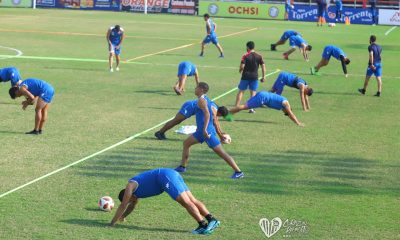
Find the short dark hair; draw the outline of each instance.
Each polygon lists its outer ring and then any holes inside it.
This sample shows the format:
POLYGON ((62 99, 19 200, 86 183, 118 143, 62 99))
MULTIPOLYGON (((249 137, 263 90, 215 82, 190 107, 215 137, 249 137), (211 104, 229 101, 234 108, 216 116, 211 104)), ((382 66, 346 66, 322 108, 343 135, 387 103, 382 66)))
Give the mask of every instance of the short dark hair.
POLYGON ((219 106, 217 112, 223 117, 227 116, 229 114, 229 110, 224 106, 220 106, 220 108, 219 106))
POLYGON ((253 50, 255 47, 255 43, 252 41, 248 41, 246 44, 247 48, 251 50, 253 50))
POLYGON ((351 62, 349 58, 346 58, 345 61, 346 65, 347 65, 351 62))
POLYGON ((311 96, 313 93, 313 89, 312 88, 308 88, 307 93, 308 96, 311 96))
POLYGON ((210 17, 208 13, 207 13, 202 16, 205 18, 209 18, 210 17))
POLYGON ((13 86, 15 87, 11 87, 9 90, 9 94, 12 99, 15 99, 16 97, 16 93, 19 89, 20 88, 13 86))
POLYGON ((118 198, 120 201, 121 203, 124 197, 125 189, 122 189, 119 193, 118 198))
POLYGON ((375 35, 371 35, 370 38, 370 42, 374 43, 376 40, 376 36, 375 35))
POLYGON ((202 89, 204 93, 207 93, 209 89, 209 88, 208 84, 204 82, 200 82, 198 85, 198 87, 202 89))
POLYGON ((115 30, 120 31, 120 25, 115 25, 114 28, 115 30))
POLYGON ((312 49, 312 46, 311 45, 307 45, 306 49, 309 51, 313 50, 312 49))

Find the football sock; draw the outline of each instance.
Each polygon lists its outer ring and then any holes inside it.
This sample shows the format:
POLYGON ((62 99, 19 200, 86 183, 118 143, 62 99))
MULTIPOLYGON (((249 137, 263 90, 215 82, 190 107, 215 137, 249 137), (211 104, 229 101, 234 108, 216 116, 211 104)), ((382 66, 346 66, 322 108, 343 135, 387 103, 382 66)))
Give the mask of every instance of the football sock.
POLYGON ((204 220, 197 222, 199 223, 199 227, 201 227, 206 228, 207 226, 207 224, 205 220, 203 219, 204 220))
POLYGON ((204 217, 207 219, 208 223, 209 222, 216 219, 214 217, 212 214, 209 214, 204 217))

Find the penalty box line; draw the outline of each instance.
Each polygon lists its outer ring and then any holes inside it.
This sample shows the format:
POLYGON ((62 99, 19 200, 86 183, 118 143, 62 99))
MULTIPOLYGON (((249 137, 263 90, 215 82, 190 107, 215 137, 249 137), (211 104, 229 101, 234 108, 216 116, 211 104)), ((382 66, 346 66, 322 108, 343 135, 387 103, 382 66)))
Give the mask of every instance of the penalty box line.
MULTIPOLYGON (((0 195, 0 199, 10 194, 28 186, 39 181, 69 168, 80 163, 99 155, 105 152, 115 148, 119 146, 135 139, 163 125, 169 121, 173 119, 173 117, 170 118, 154 126, 136 134, 110 146, 90 155, 72 163, 51 172, 35 179, 22 185, 15 188, 4 193, 0 195)), ((218 100, 219 99, 237 90, 237 87, 236 87, 212 99, 212 101, 218 100)), ((275 70, 275 71, 265 75, 265 77, 278 73, 280 71, 279 69, 275 70)))

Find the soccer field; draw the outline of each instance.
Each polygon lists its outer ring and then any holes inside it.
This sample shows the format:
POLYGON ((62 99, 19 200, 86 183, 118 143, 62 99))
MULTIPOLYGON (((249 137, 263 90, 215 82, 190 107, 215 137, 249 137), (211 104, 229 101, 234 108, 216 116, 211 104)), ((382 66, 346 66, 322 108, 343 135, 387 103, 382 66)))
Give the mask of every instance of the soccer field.
MULTIPOLYGON (((142 171, 160 167, 176 168, 181 160, 182 143, 186 136, 167 131, 168 141, 158 141, 153 134, 161 123, 174 116, 185 100, 195 99, 193 78, 188 78, 185 95, 177 96, 173 91, 179 61, 190 60, 198 66, 201 80, 210 84, 209 98, 222 97, 215 102, 230 107, 234 106, 236 91, 226 93, 237 86, 240 79, 238 71, 241 56, 246 52, 245 43, 250 40, 255 42, 257 51, 263 55, 269 75, 265 83, 260 84, 260 90, 269 90, 277 77, 277 69, 293 72, 305 79, 314 90, 310 112, 302 112, 298 91, 286 88, 283 94, 290 102, 294 113, 306 126, 302 128, 295 125, 282 112, 271 109, 257 109, 256 114, 238 113, 233 122, 221 121, 222 128, 232 136, 232 144, 223 146, 245 173, 245 178, 237 180, 230 179, 231 168, 204 144, 192 147, 188 171, 182 175, 190 189, 222 223, 208 239, 268 239, 258 225, 261 218, 302 221, 305 231, 295 230, 286 223, 271 239, 400 239, 400 197, 400 124, 399 120, 400 78, 399 70, 400 32, 399 27, 385 35, 392 26, 337 25, 333 28, 317 27, 315 23, 232 19, 214 19, 218 26, 217 32, 226 57, 218 58, 217 48, 208 45, 203 58, 198 57, 201 41, 205 34, 205 23, 201 17, 85 11, 13 9, 0 8, 0 68, 14 66, 20 70, 23 79, 31 77, 42 79, 52 84, 56 92, 49 113, 49 118, 42 135, 34 136, 23 134, 33 129, 35 108, 21 109, 21 99, 13 100, 8 96, 9 83, 0 84, 0 137, 2 144, 0 151, 0 239, 196 239, 204 237, 190 234, 197 224, 182 207, 166 194, 143 200, 128 219, 114 228, 106 228, 116 210, 108 213, 98 210, 97 201, 101 196, 110 195, 119 204, 117 195, 131 177, 142 171), (381 98, 374 97, 377 81, 372 77, 366 96, 357 92, 363 85, 368 58, 369 37, 373 33, 382 47, 383 89, 381 98), (309 62, 305 62, 297 49, 286 61, 280 56, 289 46, 278 46, 278 51, 272 53, 268 47, 287 29, 296 29, 313 47, 309 62), (106 29, 115 24, 122 25, 127 36, 122 46, 122 63, 119 72, 109 73, 106 29), (331 43, 342 48, 351 60, 348 79, 342 72, 340 62, 332 58, 328 66, 320 70, 321 76, 310 76, 309 69, 320 61, 323 47, 331 43), (3 195, 27 183, 31 184, 3 195)), ((196 124, 193 116, 184 125, 196 124)))

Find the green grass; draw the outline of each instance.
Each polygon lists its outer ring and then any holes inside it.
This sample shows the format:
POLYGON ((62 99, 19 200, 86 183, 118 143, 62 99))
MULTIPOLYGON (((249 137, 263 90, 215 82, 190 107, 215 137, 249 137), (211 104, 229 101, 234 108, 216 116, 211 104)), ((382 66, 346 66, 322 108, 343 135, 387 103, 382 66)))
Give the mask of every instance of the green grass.
MULTIPOLYGON (((395 239, 400 237, 398 227, 400 216, 399 189, 400 129, 398 107, 400 92, 398 63, 400 32, 397 28, 385 37, 388 26, 361 26, 357 25, 317 28, 314 23, 226 19, 216 19, 219 37, 257 27, 257 30, 220 39, 226 57, 219 60, 216 48, 208 45, 204 58, 198 58, 200 40, 204 37, 204 21, 199 17, 57 10, 1 9, 0 45, 21 50, 27 56, 96 59, 107 60, 106 29, 117 22, 126 30, 128 37, 123 45, 122 59, 126 60, 192 43, 196 45, 136 60, 147 64, 122 64, 120 72, 109 74, 106 62, 61 61, 40 59, 12 58, 0 60, 0 67, 17 66, 24 78, 34 77, 46 80, 55 87, 56 93, 44 134, 40 136, 27 136, 23 133, 33 128, 34 110, 21 111, 20 100, 14 101, 8 97, 9 83, 0 85, 0 137, 2 144, 0 151, 0 194, 5 192, 156 125, 174 115, 185 100, 193 99, 194 79, 188 79, 186 95, 179 97, 170 88, 176 80, 177 63, 188 59, 199 65, 200 78, 211 86, 210 96, 215 97, 235 87, 240 79, 237 69, 247 41, 255 40, 257 50, 265 57, 268 73, 278 69, 295 72, 307 80, 316 91, 311 100, 312 112, 302 112, 298 92, 287 88, 283 94, 290 100, 294 112, 307 127, 299 128, 280 112, 269 109, 259 109, 256 114, 239 113, 233 122, 222 121, 222 128, 232 136, 233 143, 224 147, 235 159, 247 176, 242 180, 231 181, 231 169, 205 145, 194 146, 190 159, 189 171, 183 175, 192 192, 205 203, 211 212, 221 220, 222 226, 206 239, 267 239, 257 224, 261 217, 304 220, 309 225, 308 239, 395 239), (359 96, 357 88, 362 87, 368 56, 367 47, 370 34, 375 34, 383 48, 383 92, 381 98, 375 98, 376 84, 372 78, 366 96, 359 96), (269 44, 277 40, 285 29, 297 29, 313 47, 310 63, 305 62, 297 51, 288 62, 280 57, 287 46, 278 46, 278 52, 269 52, 269 44), (349 79, 343 76, 339 62, 333 59, 329 65, 321 70, 322 77, 309 76, 309 68, 320 60, 322 48, 328 44, 339 45, 350 56, 349 79), (39 31, 85 33, 90 35, 49 34, 39 31)), ((167 194, 144 200, 126 222, 113 229, 104 228, 114 214, 97 211, 98 197, 109 195, 116 199, 116 195, 130 177, 142 171, 159 167, 176 167, 180 161, 183 137, 172 132, 167 133, 168 141, 155 141, 152 132, 17 191, 0 199, 0 239, 198 239, 188 232, 197 225, 181 206, 171 200, 167 194)), ((217 101, 221 105, 232 106, 236 96, 232 93, 217 101)), ((274 74, 259 88, 268 90, 276 79, 274 74)), ((0 55, 13 55, 12 51, 0 47, 0 55)), ((284 238, 282 228, 272 239, 284 238)), ((184 123, 193 124, 194 118, 184 123)))

